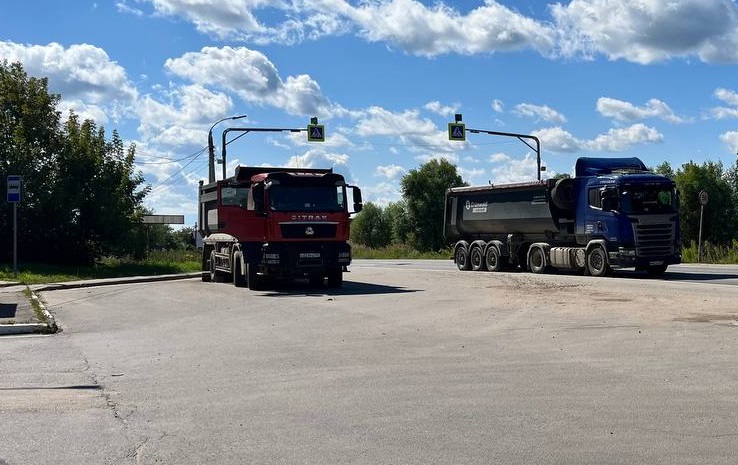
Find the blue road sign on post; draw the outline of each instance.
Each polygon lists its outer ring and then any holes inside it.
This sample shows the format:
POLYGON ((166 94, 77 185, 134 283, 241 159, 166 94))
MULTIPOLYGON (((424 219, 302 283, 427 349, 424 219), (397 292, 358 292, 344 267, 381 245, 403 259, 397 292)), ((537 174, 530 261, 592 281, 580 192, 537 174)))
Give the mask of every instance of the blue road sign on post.
POLYGON ((21 192, 22 176, 18 175, 7 175, 7 201, 11 203, 16 203, 21 201, 21 192))
POLYGON ((449 140, 454 141, 466 141, 465 133, 466 135, 465 124, 461 123, 448 123, 448 134, 449 140))

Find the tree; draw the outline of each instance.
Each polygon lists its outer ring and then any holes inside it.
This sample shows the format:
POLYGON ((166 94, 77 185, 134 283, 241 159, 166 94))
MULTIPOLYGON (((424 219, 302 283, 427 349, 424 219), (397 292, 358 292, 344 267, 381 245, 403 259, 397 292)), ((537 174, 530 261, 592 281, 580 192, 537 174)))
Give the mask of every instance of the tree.
MULTIPOLYGON (((5 61, 0 66, 0 120, 3 142, 0 147, 0 175, 4 180, 7 174, 23 175, 23 200, 19 206, 19 246, 24 260, 79 265, 88 265, 108 254, 120 255, 131 252, 139 226, 143 200, 148 191, 142 176, 134 169, 135 145, 125 150, 119 135, 114 130, 110 141, 106 140, 105 131, 90 120, 82 122, 72 113, 64 124, 60 125, 60 114, 56 109, 60 97, 48 94, 46 79, 29 78, 19 64, 8 65, 5 61)), ((9 257, 9 247, 3 246, 0 258, 9 257)), ((9 224, 6 213, 0 219, 3 227, 9 224)))
POLYGON ((385 215, 391 229, 391 244, 407 244, 413 235, 412 226, 407 209, 406 202, 402 201, 390 203, 384 210, 385 215))
POLYGON ((704 189, 709 193, 709 203, 704 209, 703 216, 702 239, 716 244, 730 244, 735 235, 738 215, 734 201, 734 193, 724 175, 722 163, 704 162, 701 166, 691 162, 684 164, 677 172, 675 176, 676 182, 680 195, 680 221, 682 237, 682 242, 687 245, 698 240, 700 211, 699 192, 704 189))
POLYGON ((378 206, 371 202, 367 202, 360 213, 354 219, 351 226, 351 239, 358 244, 361 244, 371 248, 381 248, 386 246, 390 243, 391 237, 391 228, 385 217, 383 210, 378 206))
POLYGON ((445 193, 448 188, 467 185, 457 172, 456 166, 443 159, 435 159, 426 163, 416 170, 411 170, 401 180, 402 191, 411 223, 416 234, 411 245, 419 251, 433 251, 440 250, 446 244, 442 234, 445 202, 445 193))

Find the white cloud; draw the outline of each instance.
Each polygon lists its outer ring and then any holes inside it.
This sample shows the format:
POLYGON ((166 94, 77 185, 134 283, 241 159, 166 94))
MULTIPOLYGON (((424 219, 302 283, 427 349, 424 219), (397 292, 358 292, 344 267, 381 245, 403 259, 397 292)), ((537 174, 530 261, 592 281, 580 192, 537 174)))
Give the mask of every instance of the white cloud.
POLYGON ((285 79, 281 78, 276 67, 263 53, 243 47, 236 48, 227 46, 222 48, 206 47, 198 52, 189 52, 178 58, 168 59, 165 63, 165 67, 174 74, 203 86, 216 86, 224 90, 234 93, 247 102, 259 105, 269 105, 294 115, 327 117, 343 111, 340 107, 332 105, 322 93, 319 84, 308 75, 289 76, 285 79))
POLYGON ((730 150, 738 154, 738 131, 729 131, 722 134, 719 139, 729 146, 730 150))
POLYGON ((534 135, 539 138, 545 150, 549 151, 565 153, 572 153, 581 150, 583 143, 567 131, 562 128, 557 126, 558 127, 545 128, 534 132, 534 135))
POLYGON ((392 165, 380 166, 382 165, 376 167, 376 174, 382 177, 389 179, 395 179, 407 171, 402 166, 391 164, 392 165))
POLYGON ((683 123, 690 120, 677 116, 665 102, 657 99, 650 99, 645 106, 638 107, 629 102, 611 98, 602 97, 597 100, 597 111, 604 116, 612 118, 618 121, 629 122, 642 120, 650 118, 659 118, 672 123, 683 123))
POLYGON ((738 93, 734 92, 734 91, 722 88, 717 88, 714 93, 715 97, 731 106, 732 107, 716 107, 710 110, 712 116, 717 119, 727 119, 738 118, 738 93))
POLYGON ((65 48, 56 42, 45 45, 24 45, 6 41, 0 43, 0 57, 11 62, 21 62, 25 71, 30 75, 48 77, 50 92, 61 94, 65 102, 63 109, 73 108, 82 115, 98 116, 103 112, 113 119, 123 117, 138 96, 138 92, 128 78, 124 69, 109 57, 103 49, 89 44, 76 44, 65 48))
POLYGON ((494 184, 499 184, 528 181, 537 180, 537 157, 533 154, 527 153, 523 159, 515 159, 505 156, 496 155, 491 157, 494 164, 491 170, 491 176, 490 181, 494 184))
POLYGON ((650 0, 641 1, 603 0, 573 0, 567 4, 556 3, 550 6, 551 13, 558 28, 560 53, 565 56, 582 56, 586 58, 602 54, 614 60, 621 59, 643 64, 664 61, 674 58, 696 56, 708 63, 738 63, 738 8, 733 0, 685 0, 669 2, 650 0))
POLYGON ((501 100, 497 99, 495 99, 491 104, 492 109, 496 112, 501 114, 504 110, 504 104, 501 100))
POLYGON ((620 152, 628 149, 634 145, 647 142, 652 143, 659 143, 663 142, 663 135, 656 130, 643 124, 639 123, 628 127, 609 130, 607 134, 597 136, 594 140, 583 143, 584 147, 591 150, 602 151, 620 152))
POLYGON ((515 109, 513 112, 517 115, 523 117, 528 117, 533 118, 537 121, 542 121, 558 123, 563 123, 567 121, 566 117, 550 107, 544 105, 542 106, 525 103, 515 105, 515 109))
POLYGON ((426 104, 424 108, 432 112, 442 116, 448 117, 458 112, 458 105, 452 106, 445 106, 437 101, 433 101, 426 104))

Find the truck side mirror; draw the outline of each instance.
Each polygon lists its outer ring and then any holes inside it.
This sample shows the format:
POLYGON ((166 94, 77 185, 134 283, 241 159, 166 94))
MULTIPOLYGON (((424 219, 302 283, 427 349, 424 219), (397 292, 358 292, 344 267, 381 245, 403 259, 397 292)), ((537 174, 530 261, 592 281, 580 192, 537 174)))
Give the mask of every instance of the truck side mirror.
POLYGON ((250 199, 253 201, 253 210, 256 212, 263 212, 264 208, 264 184, 257 184, 252 187, 252 195, 250 199))
POLYGON ((359 213, 363 208, 363 204, 362 200, 361 191, 359 187, 355 186, 350 186, 353 191, 353 202, 354 200, 353 209, 353 213, 359 213))
POLYGON ((607 189, 601 192, 601 203, 603 211, 613 211, 617 210, 618 200, 616 191, 609 189, 607 189))

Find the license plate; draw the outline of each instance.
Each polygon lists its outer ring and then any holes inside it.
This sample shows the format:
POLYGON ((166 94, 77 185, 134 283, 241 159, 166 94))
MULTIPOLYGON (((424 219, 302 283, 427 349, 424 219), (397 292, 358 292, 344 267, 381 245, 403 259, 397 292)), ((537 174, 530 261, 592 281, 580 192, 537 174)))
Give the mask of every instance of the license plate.
POLYGON ((320 258, 320 253, 301 253, 299 254, 300 258, 320 258))
POLYGON ((664 261, 650 261, 649 264, 651 266, 656 266, 663 265, 664 263, 664 261))

